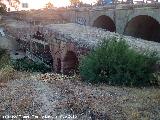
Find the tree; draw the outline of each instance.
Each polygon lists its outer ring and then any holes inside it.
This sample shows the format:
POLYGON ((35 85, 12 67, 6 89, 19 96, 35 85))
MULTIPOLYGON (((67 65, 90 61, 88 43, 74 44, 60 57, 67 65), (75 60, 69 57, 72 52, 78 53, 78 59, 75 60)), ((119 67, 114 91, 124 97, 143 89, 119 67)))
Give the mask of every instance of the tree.
POLYGON ((85 3, 84 4, 81 0, 81 2, 79 2, 78 6, 81 7, 87 7, 92 5, 85 3))
POLYGON ((6 7, 5 2, 8 2, 10 6, 16 8, 14 9, 18 10, 20 2, 20 0, 0 0, 0 4, 4 4, 6 7))
POLYGON ((48 2, 45 6, 46 9, 50 9, 54 8, 54 5, 50 2, 48 2))
POLYGON ((17 11, 19 8, 20 1, 18 0, 7 0, 10 6, 14 7, 17 11))
POLYGON ((5 4, 1 3, 0 4, 0 13, 5 13, 7 10, 7 8, 5 4))
POLYGON ((80 1, 78 0, 70 0, 71 6, 74 6, 75 7, 79 5, 80 1))

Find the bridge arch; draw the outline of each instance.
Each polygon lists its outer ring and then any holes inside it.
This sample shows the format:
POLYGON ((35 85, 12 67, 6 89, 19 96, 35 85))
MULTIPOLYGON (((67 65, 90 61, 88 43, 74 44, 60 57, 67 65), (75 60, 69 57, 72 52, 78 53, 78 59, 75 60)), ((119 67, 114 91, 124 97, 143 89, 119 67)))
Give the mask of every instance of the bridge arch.
POLYGON ((77 71, 79 62, 78 59, 78 58, 75 52, 71 51, 67 51, 67 52, 63 60, 63 73, 66 74, 72 74, 77 71))
POLYGON ((116 30, 116 26, 113 20, 109 17, 105 15, 102 15, 98 17, 93 23, 93 27, 101 28, 107 30, 111 32, 115 32, 116 30))
POLYGON ((140 15, 133 17, 126 25, 124 30, 124 34, 127 35, 135 37, 140 38, 147 40, 152 41, 160 42, 160 24, 157 20, 152 17, 148 15, 140 15))

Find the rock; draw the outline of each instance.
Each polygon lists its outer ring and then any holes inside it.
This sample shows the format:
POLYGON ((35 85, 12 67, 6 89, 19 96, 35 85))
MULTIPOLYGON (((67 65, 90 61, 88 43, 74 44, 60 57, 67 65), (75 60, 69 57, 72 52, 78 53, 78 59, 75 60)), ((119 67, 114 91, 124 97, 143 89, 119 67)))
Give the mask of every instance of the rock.
POLYGON ((0 87, 7 87, 7 83, 1 82, 0 85, 0 87))

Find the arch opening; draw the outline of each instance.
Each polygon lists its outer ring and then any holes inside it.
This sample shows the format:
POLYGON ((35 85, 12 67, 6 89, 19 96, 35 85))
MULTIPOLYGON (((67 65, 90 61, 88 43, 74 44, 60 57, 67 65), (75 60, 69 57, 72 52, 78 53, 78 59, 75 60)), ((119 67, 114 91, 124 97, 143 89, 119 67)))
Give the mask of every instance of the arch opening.
POLYGON ((66 54, 66 55, 63 61, 63 74, 73 75, 76 71, 77 73, 78 67, 78 63, 79 65, 78 59, 75 53, 71 51, 68 51, 66 54))
POLYGON ((57 72, 56 70, 57 73, 61 73, 61 59, 59 58, 57 58, 57 72))
POLYGON ((140 38, 151 41, 160 42, 160 25, 158 21, 157 21, 153 18, 149 16, 145 15, 142 15, 135 17, 128 22, 125 28, 124 33, 126 35, 135 37, 140 38))
POLYGON ((116 31, 116 27, 115 24, 111 18, 107 16, 103 15, 99 17, 94 21, 93 26, 94 27, 101 28, 111 32, 115 32, 116 31))
POLYGON ((45 40, 44 35, 45 34, 43 34, 39 31, 37 31, 37 32, 33 34, 33 38, 44 41, 45 40))

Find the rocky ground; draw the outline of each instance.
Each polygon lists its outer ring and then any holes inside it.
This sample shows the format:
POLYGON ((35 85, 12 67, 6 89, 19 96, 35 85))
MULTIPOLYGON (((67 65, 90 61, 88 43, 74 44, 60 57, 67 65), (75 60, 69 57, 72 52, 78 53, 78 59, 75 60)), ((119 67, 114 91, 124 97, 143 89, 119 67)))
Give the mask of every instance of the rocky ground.
POLYGON ((72 120, 134 120, 138 119, 149 120, 158 120, 160 117, 160 88, 136 88, 116 87, 100 84, 102 85, 93 85, 82 82, 78 76, 69 77, 52 73, 52 74, 43 74, 30 75, 24 76, 19 79, 13 80, 6 82, 1 82, 0 87, 0 118, 7 119, 11 117, 17 119, 26 118, 29 120, 34 119, 65 120, 63 119, 72 120))

